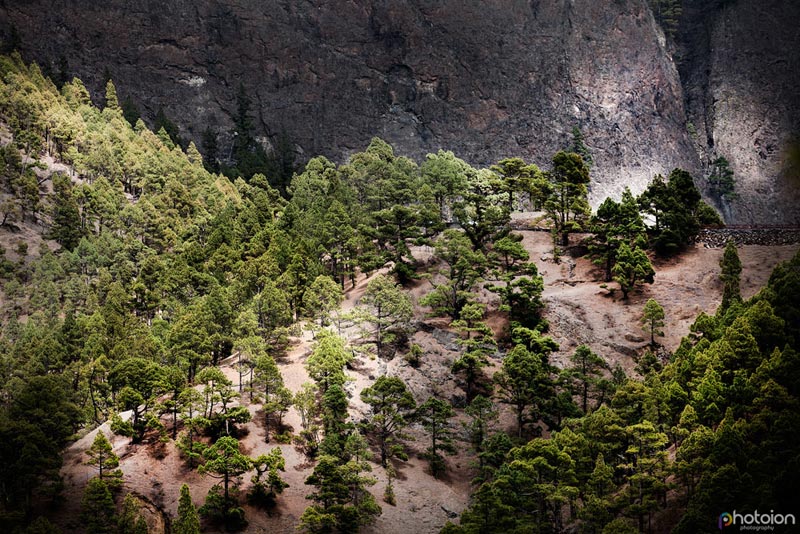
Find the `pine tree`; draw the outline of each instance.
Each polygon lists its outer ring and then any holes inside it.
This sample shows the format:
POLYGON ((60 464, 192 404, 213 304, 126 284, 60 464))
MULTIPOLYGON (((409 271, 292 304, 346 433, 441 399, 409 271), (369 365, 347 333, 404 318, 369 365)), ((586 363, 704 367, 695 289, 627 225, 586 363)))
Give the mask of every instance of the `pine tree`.
POLYGON ((570 358, 573 366, 567 369, 572 377, 578 384, 580 390, 581 402, 581 406, 584 414, 587 413, 589 393, 593 386, 596 387, 598 380, 601 376, 602 370, 608 369, 608 365, 605 360, 596 354, 586 345, 580 345, 570 358))
POLYGON ((147 526, 141 514, 141 506, 140 501, 131 493, 127 493, 124 500, 122 512, 117 521, 117 534, 147 534, 147 526), (142 526, 144 529, 142 532, 142 526))
POLYGON ((591 167, 593 163, 593 159, 590 150, 586 145, 584 135, 578 126, 574 126, 572 129, 572 143, 568 150, 570 152, 576 153, 580 155, 587 167, 591 167))
POLYGON ((740 283, 740 277, 742 270, 742 265, 738 255, 737 249, 733 241, 728 241, 725 248, 723 255, 720 261, 720 279, 723 284, 723 292, 722 301, 720 307, 721 311, 727 310, 734 302, 741 302, 740 283))
POLYGON ((105 89, 106 109, 109 109, 113 111, 120 111, 120 107, 115 86, 112 80, 108 79, 106 83, 105 89))
POLYGON ((213 130, 208 126, 203 133, 201 143, 204 165, 209 172, 218 173, 220 169, 219 164, 219 152, 217 138, 217 132, 213 130))
POLYGON ((408 330, 410 321, 413 315, 413 310, 410 298, 392 279, 387 276, 379 274, 369 282, 361 302, 364 322, 374 325, 374 332, 377 351, 380 356, 385 346, 393 344, 400 336, 405 335, 408 330))
POLYGON ((711 171, 708 177, 709 189, 710 195, 718 201, 728 201, 733 200, 737 196, 735 192, 735 177, 728 161, 725 157, 719 157, 711 163, 711 171))
POLYGON ((239 441, 229 436, 223 436, 202 453, 207 462, 199 468, 199 473, 222 479, 225 503, 229 505, 233 502, 230 493, 231 484, 238 476, 252 468, 252 460, 239 451, 239 441))
POLYGON ((610 282, 612 278, 612 269, 616 262, 619 248, 622 243, 626 243, 630 246, 638 245, 642 247, 646 245, 646 239, 645 228, 636 201, 628 188, 626 188, 619 203, 610 198, 602 202, 589 222, 589 230, 594 234, 588 244, 589 252, 593 259, 593 263, 604 268, 606 282, 610 282))
POLYGON ((99 430, 93 443, 86 453, 91 459, 86 464, 97 466, 98 470, 98 478, 105 481, 112 488, 117 487, 121 484, 122 472, 118 469, 119 465, 119 457, 114 453, 111 445, 103 432, 99 430))
POLYGON ((282 455, 281 449, 276 447, 266 454, 263 454, 253 460, 253 466, 256 472, 251 479, 253 486, 248 495, 248 501, 253 504, 269 509, 275 506, 277 497, 285 488, 289 486, 280 476, 279 471, 285 471, 285 461, 282 455))
POLYGON ((173 534, 200 534, 200 524, 197 510, 192 501, 188 485, 183 483, 180 490, 180 495, 176 520, 173 524, 173 534))
POLYGON ((446 464, 440 452, 455 454, 455 447, 453 443, 453 432, 448 421, 455 415, 453 408, 448 402, 431 397, 417 409, 417 417, 428 432, 431 438, 431 443, 426 452, 431 472, 435 478, 446 470, 446 464))
POLYGON ((89 480, 83 495, 81 517, 83 524, 85 534, 112 534, 114 531, 114 515, 115 511, 113 497, 105 481, 98 477, 89 480))
POLYGON ((78 244, 82 236, 80 215, 73 191, 72 183, 66 176, 56 173, 52 178, 54 192, 53 209, 53 220, 49 235, 67 250, 73 250, 78 244))
POLYGON ((591 213, 587 198, 588 192, 587 186, 590 182, 589 169, 579 154, 560 151, 553 158, 553 168, 549 175, 550 184, 549 193, 544 203, 544 209, 551 222, 554 238, 560 241, 561 246, 567 246, 569 242, 569 234, 583 229, 586 224, 591 213))
POLYGON ((649 298, 645 305, 641 322, 644 326, 645 331, 651 334, 650 346, 655 346, 655 336, 663 336, 664 332, 660 330, 664 325, 665 312, 663 308, 655 299, 649 298))
POLYGON ((652 279, 655 273, 651 263, 645 252, 637 246, 631 247, 626 243, 621 243, 617 257, 617 262, 612 269, 614 280, 618 283, 623 294, 623 299, 627 299, 629 292, 637 286, 643 283, 652 283, 652 279))
POLYGON ((502 368, 494 376, 494 380, 499 389, 498 395, 500 403, 509 404, 514 408, 517 424, 517 434, 521 439, 526 421, 540 419, 538 411, 552 394, 552 384, 548 374, 548 368, 543 356, 530 351, 522 345, 516 345, 507 355, 503 362, 502 368), (528 416, 530 409, 534 409, 533 417, 528 416))
POLYGON ((371 415, 366 426, 367 430, 373 435, 379 446, 381 457, 381 465, 386 468, 389 462, 394 456, 405 461, 408 457, 400 440, 406 437, 402 432, 407 423, 406 417, 416 408, 416 403, 411 393, 401 379, 397 377, 381 376, 376 380, 374 384, 361 392, 361 400, 371 407, 371 415))

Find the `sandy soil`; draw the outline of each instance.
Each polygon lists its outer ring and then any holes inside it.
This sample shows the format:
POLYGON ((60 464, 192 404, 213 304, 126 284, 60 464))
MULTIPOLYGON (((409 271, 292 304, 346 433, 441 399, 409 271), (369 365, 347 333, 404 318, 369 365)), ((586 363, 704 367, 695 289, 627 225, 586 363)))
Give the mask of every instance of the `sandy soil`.
MULTIPOLYGON (((558 264, 551 258, 549 234, 525 231, 523 241, 545 280, 546 318, 551 322, 551 334, 562 347, 553 357, 554 364, 563 365, 578 344, 585 343, 611 363, 620 363, 631 373, 634 358, 649 342, 638 323, 647 298, 655 298, 666 309, 666 336, 659 340, 669 351, 675 348, 701 310, 712 314, 720 302, 721 287, 718 281, 720 250, 695 247, 676 260, 657 263, 655 283, 631 294, 627 302, 599 287, 601 274, 587 259, 564 256, 558 264)), ((378 480, 371 490, 384 511, 375 524, 362 530, 367 533, 435 533, 468 504, 471 454, 463 443, 459 455, 447 458, 449 473, 441 480, 434 479, 427 471, 427 463, 418 456, 428 446, 423 430, 416 424, 409 429, 415 440, 409 442, 410 461, 397 463, 399 478, 395 481, 396 507, 381 501, 386 482, 384 470, 374 463, 372 475, 378 480)), ((419 368, 412 368, 401 355, 388 359, 360 354, 348 371, 352 419, 361 420, 366 410, 358 393, 382 374, 398 375, 406 381, 419 403, 432 394, 463 404, 463 392, 448 370, 458 351, 446 320, 426 317, 425 310, 417 307, 415 320, 420 327, 411 338, 426 350, 419 368)), ((170 516, 176 513, 180 484, 189 483, 195 504, 200 505, 214 480, 185 467, 173 443, 131 446, 127 438, 113 437, 114 451, 121 457, 126 491, 134 491, 170 516)), ((289 484, 271 518, 262 511, 245 506, 250 524, 246 532, 294 533, 311 489, 303 483, 314 467, 291 445, 266 444, 258 405, 248 406, 255 419, 243 427, 242 446, 253 457, 279 445, 286 460, 285 479, 289 484)), ((67 533, 82 531, 77 517, 83 488, 95 469, 84 464, 84 453, 94 438, 95 430, 70 446, 64 454, 65 503, 57 515, 67 533)), ((750 297, 765 283, 775 264, 791 257, 799 248, 746 246, 739 250, 743 265, 742 295, 750 297)), ((279 363, 287 387, 296 392, 309 378, 303 366, 313 343, 313 331, 305 329, 279 363)), ((348 288, 342 312, 352 310, 362 295, 369 279, 361 277, 354 288, 348 288)), ((425 280, 409 287, 414 303, 431 288, 425 280)), ((151 533, 160 534, 165 519, 152 512, 149 518, 151 533)), ((296 433, 300 428, 299 414, 292 408, 284 421, 296 433)), ((223 363, 224 372, 238 385, 234 357, 223 363)), ((350 340, 359 338, 358 330, 350 326, 342 331, 350 340)), ((513 427, 509 412, 501 416, 499 427, 513 427)), ((414 251, 420 257, 429 255, 427 248, 414 251)), ((248 488, 250 474, 244 475, 243 489, 248 488)), ((491 323, 502 326, 493 315, 491 323)), ((492 370, 501 363, 495 358, 492 370)), ((100 428, 110 436, 107 425, 100 428)), ((491 307, 491 297, 484 295, 491 307)))

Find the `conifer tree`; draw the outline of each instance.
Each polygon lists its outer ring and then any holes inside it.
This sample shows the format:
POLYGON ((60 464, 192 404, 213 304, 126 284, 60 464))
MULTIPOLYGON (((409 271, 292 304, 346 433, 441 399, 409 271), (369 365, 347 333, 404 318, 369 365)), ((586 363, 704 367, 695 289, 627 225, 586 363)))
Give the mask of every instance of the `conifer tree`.
POLYGON ((580 155, 587 167, 591 167, 594 162, 589 149, 586 145, 584 135, 578 126, 574 126, 572 129, 572 143, 568 150, 579 155, 580 155))
POLYGON ((549 193, 544 204, 544 208, 552 224, 552 231, 562 246, 567 246, 569 242, 569 234, 583 229, 588 220, 591 211, 587 198, 588 192, 587 185, 590 181, 589 170, 579 154, 560 151, 553 158, 553 168, 549 174, 550 184, 549 193))
POLYGON ((111 445, 103 432, 99 429, 91 447, 85 452, 90 459, 85 463, 98 467, 98 478, 108 483, 109 487, 117 487, 121 484, 122 472, 118 469, 119 465, 119 457, 114 453, 111 445))
POLYGON ((594 234, 588 244, 589 252, 593 259, 593 263, 603 268, 605 272, 605 281, 609 283, 612 279, 612 269, 616 262, 619 248, 622 243, 626 243, 630 246, 644 247, 646 243, 645 228, 636 201, 628 188, 626 188, 619 203, 610 198, 602 202, 589 222, 589 230, 594 234))
POLYGON ((113 497, 105 481, 98 477, 89 480, 83 495, 81 518, 86 534, 112 534, 114 531, 114 519, 115 511, 113 497))
POLYGON ((112 80, 108 79, 106 83, 105 90, 106 109, 109 109, 115 111, 120 111, 120 107, 115 86, 112 80))
POLYGON ((440 452, 455 454, 455 447, 453 443, 453 432, 448 421, 455 415, 452 405, 445 401, 432 397, 418 407, 417 417, 430 435, 431 443, 426 452, 432 476, 437 477, 445 471, 446 467, 445 461, 440 452))
POLYGON ((281 449, 276 447, 266 454, 263 454, 253 460, 253 466, 256 472, 251 479, 253 486, 248 495, 248 502, 270 509, 275 506, 277 497, 288 485, 280 476, 279 471, 285 471, 285 461, 282 455, 281 449))
POLYGON ((728 160, 724 157, 720 156, 711 163, 711 172, 708 177, 708 181, 710 190, 710 195, 718 201, 728 201, 733 200, 737 196, 735 192, 735 181, 734 174, 730 167, 728 160))
POLYGON ((361 400, 371 407, 371 415, 366 426, 368 431, 374 435, 379 447, 381 458, 381 466, 387 467, 388 461, 394 457, 406 460, 408 457, 400 440, 404 438, 403 429, 407 424, 407 418, 416 406, 415 400, 403 381, 399 377, 380 376, 374 384, 361 392, 361 400))
POLYGON ((738 255, 737 249, 733 241, 728 241, 725 248, 723 255, 720 261, 720 279, 723 283, 723 291, 722 302, 720 306, 720 310, 727 310, 730 305, 736 302, 741 302, 740 283, 740 277, 742 270, 742 265, 738 255))
POLYGON ((539 415, 538 411, 552 394, 552 384, 548 374, 548 369, 543 356, 530 351, 522 345, 516 345, 508 354, 504 360, 502 367, 494 376, 494 380, 499 389, 498 394, 500 402, 511 405, 514 409, 516 417, 518 438, 523 436, 523 429, 527 420, 539 420, 539 415), (532 417, 528 415, 531 408, 535 409, 532 417))
POLYGON ((665 312, 663 308, 655 299, 649 298, 644 307, 642 321, 645 331, 651 335, 650 345, 655 347, 655 336, 663 336, 664 332, 660 330, 664 325, 665 312))
POLYGON ((173 524, 173 534, 200 534, 200 524, 197 510, 192 501, 188 485, 183 483, 180 490, 180 495, 176 520, 173 524))
POLYGON ((117 534, 147 534, 147 525, 141 513, 141 505, 139 501, 132 493, 127 493, 124 500, 122 512, 117 521, 117 534))
POLYGON ((637 246, 631 247, 626 243, 621 243, 617 257, 617 262, 612 269, 612 273, 623 294, 623 299, 627 299, 629 292, 637 286, 645 282, 651 283, 655 272, 647 255, 642 249, 637 246))
POLYGON ((602 370, 608 369, 608 365, 605 360, 596 354, 586 345, 580 345, 570 358, 573 365, 567 369, 574 380, 578 383, 581 399, 581 406, 584 414, 586 414, 588 409, 588 400, 590 389, 598 383, 602 370))
POLYGON ((374 326, 374 338, 379 356, 384 347, 395 342, 399 335, 405 335, 408 329, 409 323, 413 315, 412 305, 409 297, 392 279, 384 275, 379 274, 369 282, 361 301, 363 321, 374 326))
POLYGON ((199 467, 199 472, 223 480, 224 499, 226 504, 231 504, 230 487, 237 477, 252 468, 252 460, 239 451, 239 441, 229 436, 222 436, 213 445, 208 447, 203 453, 207 463, 199 467))
POLYGON ((52 225, 48 236, 54 239, 66 249, 71 251, 77 246, 82 235, 81 228, 81 219, 77 203, 74 196, 72 183, 66 176, 57 173, 53 177, 54 201, 52 225))

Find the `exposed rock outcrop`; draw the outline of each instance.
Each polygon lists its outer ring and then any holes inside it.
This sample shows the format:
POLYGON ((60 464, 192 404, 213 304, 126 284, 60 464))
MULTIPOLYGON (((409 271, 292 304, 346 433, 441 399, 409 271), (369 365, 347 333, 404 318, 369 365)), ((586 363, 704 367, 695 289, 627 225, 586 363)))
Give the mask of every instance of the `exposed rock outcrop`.
POLYGON ((737 199, 729 203, 718 204, 727 221, 743 224, 800 224, 800 169, 790 169, 787 159, 790 150, 800 142, 800 53, 800 32, 796 29, 800 16, 800 3, 782 0, 685 0, 679 40, 678 63, 685 90, 687 113, 695 131, 696 148, 705 165, 718 156, 727 157, 735 174, 737 199))

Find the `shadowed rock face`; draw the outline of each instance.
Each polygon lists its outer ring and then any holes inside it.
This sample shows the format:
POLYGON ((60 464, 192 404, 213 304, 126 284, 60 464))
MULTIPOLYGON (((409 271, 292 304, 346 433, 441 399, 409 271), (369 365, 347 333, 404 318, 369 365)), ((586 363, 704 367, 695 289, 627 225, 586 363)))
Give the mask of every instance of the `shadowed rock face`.
POLYGON ((800 224, 800 168, 790 168, 789 153, 800 150, 800 35, 796 27, 800 16, 800 3, 782 0, 684 0, 685 5, 678 50, 681 77, 685 88, 687 113, 696 130, 696 147, 704 164, 721 155, 727 158, 736 174, 736 185, 739 199, 722 208, 727 220, 740 223, 800 224))
MULTIPOLYGON (((450 149, 474 165, 485 165, 507 156, 520 156, 546 167, 553 153, 571 144, 571 127, 579 125, 594 156, 592 200, 595 205, 607 195, 618 196, 626 185, 638 194, 655 173, 666 173, 678 165, 700 176, 707 151, 688 133, 682 86, 664 39, 644 0, 574 0, 465 2, 453 0, 232 0, 94 1, 0 0, 0 18, 17 26, 25 56, 55 64, 60 56, 67 56, 71 71, 99 91, 103 69, 108 68, 122 96, 130 95, 150 118, 161 105, 188 136, 197 140, 207 125, 221 132, 220 153, 227 154, 235 96, 241 82, 253 100, 256 126, 269 137, 285 131, 306 157, 320 153, 339 161, 364 148, 375 134, 392 143, 398 152, 419 158, 440 148, 450 149)), ((754 166, 753 181, 775 179, 762 166, 754 166)), ((706 102, 709 87, 719 85, 715 74, 700 90, 700 101, 706 102)), ((723 130, 712 120, 711 132, 736 132, 734 117, 723 130)), ((716 11, 701 20, 700 28, 716 27, 716 11)), ((741 132, 729 142, 740 146, 741 132)), ((728 155, 738 173, 739 160, 728 155)))

